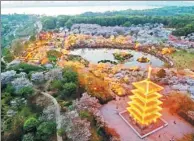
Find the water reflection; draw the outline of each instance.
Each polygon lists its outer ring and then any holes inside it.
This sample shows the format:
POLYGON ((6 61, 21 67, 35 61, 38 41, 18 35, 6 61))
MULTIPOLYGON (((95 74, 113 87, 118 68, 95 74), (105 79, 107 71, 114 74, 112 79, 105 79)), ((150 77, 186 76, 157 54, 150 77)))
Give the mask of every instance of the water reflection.
POLYGON ((130 53, 133 54, 133 57, 128 60, 122 64, 125 64, 123 65, 130 67, 134 66, 147 67, 147 65, 151 63, 153 67, 161 67, 165 63, 158 58, 152 55, 146 53, 134 51, 135 50, 123 49, 119 49, 121 50, 115 49, 92 49, 84 48, 82 49, 77 49, 70 51, 70 54, 79 55, 83 57, 85 59, 93 63, 98 63, 98 61, 103 60, 108 60, 115 61, 119 62, 118 61, 114 59, 113 53, 117 51, 125 51, 130 53), (141 63, 137 61, 138 58, 143 56, 146 57, 150 59, 150 62, 146 63, 141 63))

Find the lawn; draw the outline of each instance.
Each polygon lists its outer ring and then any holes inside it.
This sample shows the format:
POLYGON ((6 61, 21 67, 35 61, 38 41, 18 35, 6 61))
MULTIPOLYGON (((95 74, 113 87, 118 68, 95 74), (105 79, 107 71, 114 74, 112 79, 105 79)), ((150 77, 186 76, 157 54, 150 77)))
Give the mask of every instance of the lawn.
POLYGON ((180 51, 176 51, 176 52, 171 54, 170 57, 173 61, 176 68, 181 69, 186 69, 186 68, 190 69, 194 69, 194 53, 189 53, 185 51, 181 50, 180 51))

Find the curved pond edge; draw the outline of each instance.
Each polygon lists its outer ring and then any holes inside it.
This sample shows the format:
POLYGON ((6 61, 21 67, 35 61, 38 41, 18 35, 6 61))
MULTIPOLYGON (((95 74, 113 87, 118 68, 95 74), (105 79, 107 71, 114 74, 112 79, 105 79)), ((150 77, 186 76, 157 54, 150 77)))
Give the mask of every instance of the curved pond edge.
MULTIPOLYGON (((168 57, 164 55, 155 53, 147 49, 146 48, 145 50, 145 46, 139 46, 137 51, 133 46, 131 47, 132 46, 122 45, 118 46, 120 47, 116 46, 111 47, 109 46, 100 46, 86 47, 88 46, 83 47, 77 46, 73 46, 69 49, 67 50, 82 49, 86 48, 91 49, 103 49, 101 48, 108 49, 127 49, 141 52, 149 54, 154 56, 158 58, 168 64, 168 67, 173 67, 174 65, 173 61, 168 57)), ((146 46, 146 47, 150 47, 151 46, 146 46)))

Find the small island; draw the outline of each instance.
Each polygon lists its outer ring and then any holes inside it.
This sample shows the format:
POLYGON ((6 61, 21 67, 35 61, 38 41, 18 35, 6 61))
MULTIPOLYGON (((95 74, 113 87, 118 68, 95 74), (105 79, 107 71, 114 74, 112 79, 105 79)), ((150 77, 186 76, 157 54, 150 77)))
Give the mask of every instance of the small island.
POLYGON ((138 62, 145 63, 150 62, 150 60, 146 57, 141 57, 137 59, 138 62))
POLYGON ((114 53, 113 54, 114 58, 117 60, 122 62, 126 60, 131 58, 132 56, 133 58, 133 55, 127 52, 116 52, 114 53))
POLYGON ((115 61, 107 60, 101 60, 97 62, 100 63, 110 63, 115 65, 119 64, 115 61))

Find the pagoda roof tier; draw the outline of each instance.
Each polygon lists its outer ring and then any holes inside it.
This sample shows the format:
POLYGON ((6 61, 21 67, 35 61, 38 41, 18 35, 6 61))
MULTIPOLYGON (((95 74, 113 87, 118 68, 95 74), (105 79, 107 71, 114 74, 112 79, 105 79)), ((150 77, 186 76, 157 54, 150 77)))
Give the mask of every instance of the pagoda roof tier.
POLYGON ((160 117, 161 115, 161 114, 157 112, 153 114, 147 116, 143 119, 134 109, 128 108, 127 107, 127 111, 130 112, 131 116, 137 121, 139 122, 137 123, 144 124, 148 124, 154 121, 160 117))
POLYGON ((154 111, 158 111, 157 112, 161 110, 162 110, 162 108, 158 106, 150 107, 146 107, 138 105, 138 103, 133 103, 135 102, 132 103, 128 102, 129 106, 134 109, 138 111, 137 112, 141 115, 143 112, 145 114, 150 113, 154 111))
POLYGON ((131 91, 133 92, 132 93, 143 102, 146 101, 150 101, 161 98, 162 96, 162 95, 156 92, 155 93, 151 93, 147 95, 143 94, 140 90, 136 89, 131 91))
POLYGON ((134 110, 130 108, 127 108, 127 110, 135 120, 139 121, 141 124, 142 120, 142 117, 134 110))
POLYGON ((131 98, 129 99, 133 100, 129 102, 131 103, 134 102, 140 104, 138 105, 145 106, 146 104, 146 107, 152 106, 151 107, 160 105, 163 103, 161 101, 156 99, 157 100, 148 101, 150 100, 144 101, 140 99, 134 95, 129 97, 131 98))
POLYGON ((144 112, 149 113, 153 113, 161 111, 162 109, 162 108, 158 106, 156 107, 145 110, 147 111, 144 112))
POLYGON ((163 90, 163 87, 160 86, 153 82, 146 79, 147 80, 139 81, 141 82, 136 82, 132 83, 135 87, 144 93, 148 92, 146 93, 148 94, 152 93, 163 90))
POLYGON ((156 114, 152 114, 148 116, 147 115, 144 119, 144 122, 149 122, 154 120, 162 116, 161 115, 160 113, 154 113, 156 114))
POLYGON ((131 104, 129 108, 134 109, 142 118, 142 114, 144 111, 144 109, 143 109, 138 106, 136 105, 138 104, 131 104))

